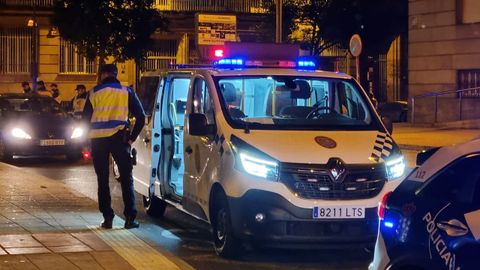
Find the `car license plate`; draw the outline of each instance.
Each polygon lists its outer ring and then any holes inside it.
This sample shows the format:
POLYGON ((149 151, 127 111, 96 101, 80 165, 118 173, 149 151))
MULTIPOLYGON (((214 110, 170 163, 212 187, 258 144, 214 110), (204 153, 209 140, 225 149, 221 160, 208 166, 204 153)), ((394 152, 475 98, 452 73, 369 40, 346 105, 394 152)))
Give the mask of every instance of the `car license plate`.
POLYGON ((65 140, 63 139, 49 139, 45 140, 41 140, 40 143, 41 146, 54 146, 65 145, 65 140))
POLYGON ((316 219, 360 219, 365 217, 365 207, 313 207, 313 218, 316 219))

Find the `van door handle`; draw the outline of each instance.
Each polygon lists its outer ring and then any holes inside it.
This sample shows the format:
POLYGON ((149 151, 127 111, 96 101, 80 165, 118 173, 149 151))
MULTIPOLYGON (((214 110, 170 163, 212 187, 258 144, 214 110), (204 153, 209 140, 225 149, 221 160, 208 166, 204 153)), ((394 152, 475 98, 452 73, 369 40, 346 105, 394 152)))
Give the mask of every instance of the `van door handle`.
POLYGON ((192 150, 191 146, 187 146, 185 149, 185 152, 188 154, 192 154, 193 152, 193 148, 192 150))

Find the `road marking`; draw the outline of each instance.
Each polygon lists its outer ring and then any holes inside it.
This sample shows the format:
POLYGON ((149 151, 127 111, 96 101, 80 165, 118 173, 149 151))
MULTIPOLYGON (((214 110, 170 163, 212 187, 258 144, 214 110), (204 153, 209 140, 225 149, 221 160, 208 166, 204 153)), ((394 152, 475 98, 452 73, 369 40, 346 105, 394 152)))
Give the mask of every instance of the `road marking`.
POLYGON ((126 229, 119 229, 103 230, 96 227, 90 228, 104 241, 111 246, 113 250, 127 261, 130 265, 136 269, 149 270, 151 269, 180 270, 178 266, 161 253, 150 246, 126 229))

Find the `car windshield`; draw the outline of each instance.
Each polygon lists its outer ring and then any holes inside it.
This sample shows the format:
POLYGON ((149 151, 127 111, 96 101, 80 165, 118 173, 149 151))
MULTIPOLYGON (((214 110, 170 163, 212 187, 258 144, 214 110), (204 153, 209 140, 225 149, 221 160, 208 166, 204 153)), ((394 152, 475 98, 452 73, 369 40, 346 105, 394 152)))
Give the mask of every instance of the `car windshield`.
POLYGON ((24 97, 26 98, 18 97, 11 98, 0 98, 0 107, 1 111, 7 112, 28 113, 41 113, 56 114, 60 114, 64 115, 65 113, 61 108, 58 102, 53 99, 44 97, 24 97))
POLYGON ((318 77, 276 76, 246 76, 224 77, 216 76, 215 81, 223 102, 222 106, 229 121, 234 127, 260 129, 290 129, 335 130, 376 130, 380 128, 377 120, 373 115, 369 103, 365 102, 366 96, 353 80, 318 77))

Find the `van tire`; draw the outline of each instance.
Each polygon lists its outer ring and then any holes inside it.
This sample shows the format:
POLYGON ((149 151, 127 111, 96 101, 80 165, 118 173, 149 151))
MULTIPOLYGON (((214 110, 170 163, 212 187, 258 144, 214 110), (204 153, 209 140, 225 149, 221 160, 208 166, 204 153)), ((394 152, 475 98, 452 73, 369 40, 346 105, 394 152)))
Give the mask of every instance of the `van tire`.
POLYGON ((237 258, 240 254, 242 250, 242 242, 234 236, 230 216, 230 212, 227 201, 225 196, 219 195, 215 201, 216 205, 212 214, 213 219, 212 222, 212 232, 214 246, 216 253, 220 256, 225 258, 232 259, 237 258))
POLYGON ((143 196, 143 201, 145 212, 150 216, 154 217, 159 218, 163 217, 166 210, 167 204, 166 202, 162 200, 155 196, 143 196))

